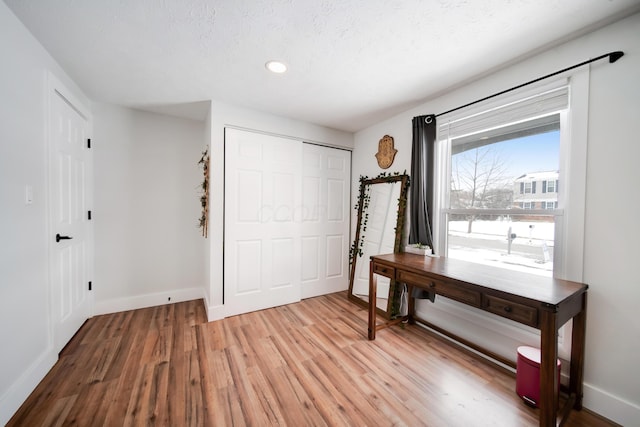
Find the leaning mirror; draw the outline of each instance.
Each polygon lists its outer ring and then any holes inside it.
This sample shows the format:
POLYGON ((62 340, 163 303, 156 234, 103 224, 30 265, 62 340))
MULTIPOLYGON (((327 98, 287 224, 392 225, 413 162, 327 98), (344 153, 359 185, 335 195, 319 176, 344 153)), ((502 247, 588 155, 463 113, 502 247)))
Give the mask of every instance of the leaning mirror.
MULTIPOLYGON (((348 296, 350 300, 364 307, 368 307, 369 279, 369 260, 372 255, 400 252, 409 180, 408 174, 384 175, 374 178, 360 177, 360 192, 357 207, 357 223, 354 241, 350 253, 350 276, 348 296)), ((393 317, 397 308, 394 303, 395 283, 387 278, 380 276, 377 283, 378 288, 376 305, 379 313, 387 318, 393 317)))

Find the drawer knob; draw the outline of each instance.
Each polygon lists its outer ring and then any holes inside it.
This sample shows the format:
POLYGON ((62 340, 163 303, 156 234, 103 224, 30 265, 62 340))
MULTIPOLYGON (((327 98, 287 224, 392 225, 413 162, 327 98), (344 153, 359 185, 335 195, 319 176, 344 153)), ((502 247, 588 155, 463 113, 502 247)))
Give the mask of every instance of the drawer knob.
POLYGON ((510 306, 505 306, 504 309, 505 312, 510 313, 512 312, 512 307, 510 306))
POLYGON ((434 282, 431 282, 429 285, 430 288, 435 288, 435 286, 436 286, 434 282))

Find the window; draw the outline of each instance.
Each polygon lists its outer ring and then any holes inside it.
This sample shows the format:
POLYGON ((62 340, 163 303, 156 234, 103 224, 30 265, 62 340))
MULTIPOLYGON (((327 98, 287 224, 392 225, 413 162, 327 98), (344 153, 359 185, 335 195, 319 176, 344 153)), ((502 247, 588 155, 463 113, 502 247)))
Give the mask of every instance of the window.
POLYGON ((543 193, 552 193, 556 192, 557 184, 557 180, 551 180, 549 181, 543 181, 543 193))
MULTIPOLYGON (((574 72, 568 79, 501 96, 438 118, 438 130, 435 153, 434 212, 434 247, 438 255, 463 258, 472 261, 582 282, 584 240, 589 78, 589 69, 574 72), (461 177, 462 156, 473 160, 477 148, 477 160, 482 159, 483 150, 492 150, 494 155, 484 155, 485 162, 496 155, 506 160, 503 169, 495 165, 494 172, 503 171, 486 192, 477 191, 475 197, 454 179, 456 167, 461 177), (513 147, 522 148, 533 143, 535 139, 536 152, 529 151, 516 157, 525 160, 520 172, 509 171, 518 163, 513 156, 519 151, 513 147), (524 193, 524 182, 531 182, 531 193, 524 193), (507 239, 514 234, 510 254, 507 239), (553 162, 541 164, 538 160, 545 157, 553 162), (551 180, 553 192, 545 191, 551 180), (528 165, 539 165, 533 169, 528 165)), ((447 319, 454 333, 467 338, 468 325, 478 325, 478 320, 486 315, 449 301, 441 311, 435 304, 422 314, 436 325, 447 319)), ((488 321, 483 327, 509 338, 521 343, 521 333, 488 321)), ((570 339, 559 342, 559 355, 570 356, 570 339)), ((476 188, 482 190, 485 176, 477 173, 476 188)), ((558 331, 561 337, 567 336, 566 325, 558 331)), ((501 340, 495 351, 506 343, 501 340)))
POLYGON ((438 148, 440 166, 436 206, 438 213, 435 226, 437 236, 435 244, 441 254, 454 258, 549 276, 554 274, 554 250, 557 242, 556 223, 563 213, 558 209, 557 188, 559 179, 561 145, 567 133, 563 128, 568 110, 568 86, 561 86, 510 101, 479 112, 468 112, 466 116, 439 121, 438 148))

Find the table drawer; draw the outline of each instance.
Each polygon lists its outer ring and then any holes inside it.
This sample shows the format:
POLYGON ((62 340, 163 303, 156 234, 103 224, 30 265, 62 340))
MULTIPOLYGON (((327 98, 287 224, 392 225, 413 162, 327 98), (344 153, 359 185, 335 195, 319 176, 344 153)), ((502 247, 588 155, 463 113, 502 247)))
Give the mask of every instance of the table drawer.
POLYGON ((378 264, 374 264, 373 271, 376 275, 377 274, 393 279, 394 279, 395 272, 395 268, 386 265, 378 264))
POLYGON ((397 280, 409 284, 418 286, 427 290, 446 297, 452 299, 474 306, 479 307, 481 306, 481 293, 467 288, 461 285, 434 280, 428 278, 420 275, 404 271, 399 271, 398 274, 397 280))
POLYGON ((485 295, 483 308, 487 311, 515 321, 521 323, 534 327, 538 327, 538 313, 537 308, 513 302, 491 295, 485 295))

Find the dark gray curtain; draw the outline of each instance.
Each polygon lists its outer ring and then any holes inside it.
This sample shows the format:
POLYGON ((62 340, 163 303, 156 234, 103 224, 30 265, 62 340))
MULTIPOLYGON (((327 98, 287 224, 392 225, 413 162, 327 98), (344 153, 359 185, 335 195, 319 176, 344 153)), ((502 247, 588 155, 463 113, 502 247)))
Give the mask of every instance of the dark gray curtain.
POLYGON ((434 175, 434 150, 436 134, 436 119, 435 115, 413 117, 413 129, 410 194, 410 223, 409 244, 419 243, 433 248, 432 235, 433 214, 432 210, 434 175))
MULTIPOLYGON (((434 152, 436 133, 436 119, 435 115, 413 117, 413 135, 412 146, 410 200, 410 229, 409 244, 420 243, 433 249, 432 234, 433 213, 432 209, 434 177, 434 152)), ((433 303, 435 299, 435 294, 422 289, 413 288, 412 297, 419 299, 428 299, 433 303)))

